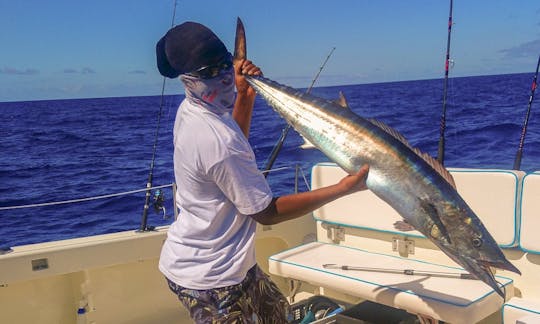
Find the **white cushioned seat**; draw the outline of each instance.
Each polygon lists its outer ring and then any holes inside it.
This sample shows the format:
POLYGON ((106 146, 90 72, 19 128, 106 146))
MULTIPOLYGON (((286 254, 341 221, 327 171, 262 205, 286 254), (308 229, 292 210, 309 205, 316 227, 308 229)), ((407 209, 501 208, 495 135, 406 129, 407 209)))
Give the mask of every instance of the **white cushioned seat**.
POLYGON ((521 180, 525 174, 523 171, 491 169, 493 170, 466 169, 448 168, 455 181, 458 192, 482 221, 490 233, 501 247, 513 247, 518 245, 518 221, 519 185, 521 180))
POLYGON ((522 323, 532 324, 533 323, 540 323, 540 301, 536 300, 530 300, 514 297, 504 304, 503 309, 503 323, 508 324, 522 323))
MULTIPOLYGON (((484 283, 478 280, 462 279, 455 277, 448 277, 420 275, 410 275, 377 271, 331 269, 323 267, 324 264, 353 265, 362 267, 400 270, 411 269, 433 273, 455 274, 464 273, 462 269, 429 263, 424 261, 387 255, 328 243, 313 242, 280 253, 270 257, 269 270, 272 274, 292 279, 306 281, 312 284, 333 289, 347 294, 405 310, 411 313, 425 315, 451 323, 474 323, 500 309, 503 304, 503 299, 484 283)), ((503 289, 513 289, 513 281, 507 277, 496 276, 503 289)))
MULTIPOLYGON (((396 230, 393 225, 397 221, 403 218, 389 205, 369 190, 366 190, 349 195, 334 201, 321 207, 313 212, 313 216, 317 221, 349 227, 399 234, 405 234, 396 230), (351 206, 361 206, 357 208, 351 208, 351 206)), ((336 183, 347 174, 338 165, 331 163, 320 163, 313 167, 311 176, 312 190, 336 183)), ((409 237, 424 237, 419 231, 411 231, 406 233, 409 237)))
MULTIPOLYGON (((523 171, 464 169, 450 168, 459 193, 482 221, 497 242, 502 247, 511 247, 517 245, 517 213, 519 182, 524 175, 523 171)), ((405 233, 397 231, 392 225, 402 218, 396 211, 373 193, 369 190, 353 194, 335 201, 320 208, 313 213, 315 219, 321 221, 340 225, 403 235, 405 234, 410 237, 424 237, 418 230, 405 233), (350 208, 350 206, 363 206, 360 208, 350 208)), ((335 183, 345 175, 344 171, 336 165, 331 163, 323 163, 315 165, 312 172, 312 188, 319 188, 326 185, 335 183)))
POLYGON ((521 249, 527 252, 539 254, 540 252, 540 237, 538 234, 538 228, 540 228, 540 172, 534 172, 526 175, 523 179, 522 190, 520 235, 519 244, 521 249))

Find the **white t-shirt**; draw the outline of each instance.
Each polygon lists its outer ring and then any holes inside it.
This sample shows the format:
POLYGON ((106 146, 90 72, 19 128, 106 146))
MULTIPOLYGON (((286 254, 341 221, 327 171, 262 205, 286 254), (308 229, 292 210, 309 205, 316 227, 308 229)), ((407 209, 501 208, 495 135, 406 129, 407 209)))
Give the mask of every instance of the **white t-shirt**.
POLYGON ((207 289, 223 287, 240 283, 250 268, 255 265, 254 239, 256 223, 251 217, 245 215, 254 214, 266 208, 272 200, 272 193, 264 177, 257 167, 254 154, 247 140, 237 124, 229 113, 219 114, 191 104, 188 100, 184 100, 178 109, 174 129, 174 167, 176 183, 178 187, 176 199, 180 212, 178 219, 170 226, 166 240, 163 246, 159 263, 159 268, 166 277, 180 286, 192 289, 207 289))

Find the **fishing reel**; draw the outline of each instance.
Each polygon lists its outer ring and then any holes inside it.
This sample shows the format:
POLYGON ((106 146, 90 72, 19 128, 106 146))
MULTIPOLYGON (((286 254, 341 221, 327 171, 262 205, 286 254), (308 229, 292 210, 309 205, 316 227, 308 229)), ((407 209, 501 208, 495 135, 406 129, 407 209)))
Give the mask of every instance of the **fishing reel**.
POLYGON ((328 298, 328 297, 317 295, 311 297, 304 302, 297 305, 292 305, 291 314, 291 323, 296 323, 301 324, 315 322, 332 315, 343 310, 343 308, 335 302, 328 298))
POLYGON ((158 189, 154 191, 152 201, 152 205, 156 214, 162 214, 163 216, 164 221, 170 217, 166 215, 166 210, 164 206, 165 199, 164 192, 160 189, 158 189))

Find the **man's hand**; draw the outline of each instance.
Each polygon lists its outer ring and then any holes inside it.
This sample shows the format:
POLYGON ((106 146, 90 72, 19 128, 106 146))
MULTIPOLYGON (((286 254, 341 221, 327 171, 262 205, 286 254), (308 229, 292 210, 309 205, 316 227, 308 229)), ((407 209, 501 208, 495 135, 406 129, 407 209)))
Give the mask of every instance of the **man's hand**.
POLYGON ((246 138, 249 138, 249 133, 252 115, 256 94, 255 90, 249 85, 244 76, 245 75, 262 75, 260 68, 255 65, 249 60, 239 60, 234 62, 235 79, 235 83, 237 91, 237 96, 233 112, 233 117, 240 127, 246 138))
POLYGON ((259 67, 255 65, 249 60, 241 60, 236 62, 234 66, 235 74, 235 80, 236 86, 238 93, 245 93, 250 96, 255 96, 255 91, 251 88, 249 84, 245 79, 244 75, 262 75, 262 72, 259 67))
POLYGON ((343 187, 343 189, 346 194, 350 194, 359 191, 366 190, 367 188, 366 182, 369 171, 369 166, 365 163, 356 174, 352 175, 348 175, 339 181, 339 185, 343 187))

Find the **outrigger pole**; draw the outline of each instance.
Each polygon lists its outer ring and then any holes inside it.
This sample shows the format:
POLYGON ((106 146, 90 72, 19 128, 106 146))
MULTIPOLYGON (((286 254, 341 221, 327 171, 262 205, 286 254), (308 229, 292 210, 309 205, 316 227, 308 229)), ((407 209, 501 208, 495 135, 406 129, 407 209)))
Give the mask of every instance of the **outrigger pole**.
MULTIPOLYGON (((164 97, 166 77, 163 77, 160 104, 159 111, 154 139, 153 150, 148 179, 146 187, 147 188, 145 197, 145 201, 141 223, 140 227, 138 232, 142 232, 151 231, 155 228, 147 225, 148 211, 150 202, 151 192, 153 177, 153 171, 155 163, 155 159, 157 148, 159 131, 162 113, 164 101, 164 97)), ((174 5, 172 18, 171 23, 171 29, 174 25, 175 17, 177 2, 174 0, 174 5)))
POLYGON ((519 170, 521 165, 521 161, 524 143, 526 133, 530 115, 532 102, 533 102, 535 91, 537 87, 537 78, 539 70, 540 64, 540 55, 537 64, 535 76, 534 76, 531 88, 531 93, 529 99, 528 106, 523 126, 519 144, 514 163, 513 170, 519 170))
POLYGON ((445 151, 445 141, 446 119, 447 93, 449 71, 450 59, 450 54, 451 32, 452 24, 453 0, 450 0, 450 7, 448 25, 447 48, 446 54, 445 67, 445 76, 443 86, 443 103, 441 119, 440 128, 440 135, 438 149, 438 161, 444 165, 445 151))
MULTIPOLYGON (((291 127, 288 123, 287 126, 283 129, 280 137, 274 146, 271 153, 269 158, 264 168, 263 172, 265 177, 267 177, 281 149, 291 127)), ((336 48, 334 46, 319 69, 311 84, 305 93, 310 93, 315 83, 326 64, 330 57, 333 53, 336 48)))

